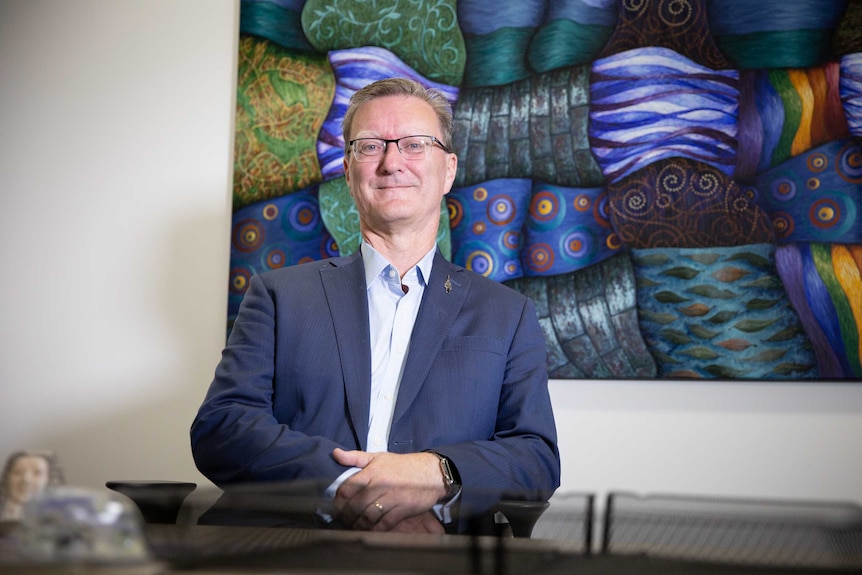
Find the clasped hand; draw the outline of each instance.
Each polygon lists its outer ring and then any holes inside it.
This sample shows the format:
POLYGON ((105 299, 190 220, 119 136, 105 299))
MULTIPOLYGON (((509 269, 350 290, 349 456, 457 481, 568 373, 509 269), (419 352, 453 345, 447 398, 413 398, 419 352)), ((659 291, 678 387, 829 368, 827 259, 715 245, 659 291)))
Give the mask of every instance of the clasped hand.
POLYGON ((446 492, 442 478, 438 458, 432 453, 395 454, 386 452, 372 453, 361 451, 347 451, 336 448, 333 453, 335 460, 343 466, 361 468, 338 488, 333 504, 333 510, 344 525, 361 530, 443 534, 444 529, 431 509, 446 492))

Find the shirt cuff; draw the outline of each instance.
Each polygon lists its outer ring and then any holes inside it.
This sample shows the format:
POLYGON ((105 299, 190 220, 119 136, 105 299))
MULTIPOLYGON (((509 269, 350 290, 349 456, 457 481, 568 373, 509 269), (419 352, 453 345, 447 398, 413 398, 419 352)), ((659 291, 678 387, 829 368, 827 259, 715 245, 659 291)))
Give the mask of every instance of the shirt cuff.
POLYGON ((447 501, 443 503, 438 503, 433 506, 432 511, 441 523, 445 525, 453 523, 454 519, 453 520, 454 515, 453 511, 457 505, 457 501, 460 499, 461 489, 459 488, 455 494, 447 501))
POLYGON ((361 470, 362 468, 354 467, 346 470, 333 481, 327 488, 324 493, 324 500, 317 510, 317 515, 327 523, 332 522, 333 518, 331 514, 332 510, 332 503, 339 487, 350 477, 361 470))

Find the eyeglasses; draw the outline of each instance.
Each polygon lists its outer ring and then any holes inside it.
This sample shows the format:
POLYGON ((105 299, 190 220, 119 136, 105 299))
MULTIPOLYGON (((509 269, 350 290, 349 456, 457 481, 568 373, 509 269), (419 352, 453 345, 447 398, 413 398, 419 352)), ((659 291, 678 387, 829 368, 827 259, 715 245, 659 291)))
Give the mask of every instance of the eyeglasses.
POLYGON ((395 139, 365 138, 354 139, 348 143, 352 150, 355 158, 358 162, 368 162, 375 161, 384 155, 389 143, 395 143, 402 156, 408 160, 418 160, 427 158, 430 150, 435 144, 449 154, 448 148, 434 136, 422 135, 413 135, 395 139))

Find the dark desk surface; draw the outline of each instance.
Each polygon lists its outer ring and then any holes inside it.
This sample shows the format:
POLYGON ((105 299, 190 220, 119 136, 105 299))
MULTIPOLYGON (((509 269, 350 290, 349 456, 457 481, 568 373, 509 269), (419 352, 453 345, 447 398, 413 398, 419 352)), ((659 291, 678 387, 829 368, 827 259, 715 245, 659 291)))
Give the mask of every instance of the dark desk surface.
POLYGON ((446 535, 440 536, 273 528, 199 526, 188 527, 150 525, 147 530, 153 545, 168 561, 170 568, 167 573, 189 572, 202 573, 316 573, 320 575, 341 573, 483 575, 531 574, 550 575, 605 574, 688 575, 803 575, 809 573, 840 573, 839 569, 821 570, 766 566, 748 566, 618 555, 585 555, 575 546, 562 541, 446 535))
POLYGON ((593 530, 592 498, 575 494, 556 496, 536 524, 531 538, 452 535, 411 535, 337 530, 307 520, 317 508, 317 499, 309 499, 294 489, 266 490, 257 487, 231 493, 231 497, 185 502, 178 523, 148 523, 143 527, 155 561, 137 565, 41 565, 18 565, 5 560, 15 548, 2 545, 13 540, 0 536, 0 574, 45 574, 62 573, 89 574, 166 575, 176 573, 271 573, 330 575, 342 574, 549 575, 607 574, 800 575, 811 573, 862 573, 862 512, 857 506, 762 505, 757 502, 614 494, 606 506, 600 554, 593 530), (201 521, 205 517, 230 521, 201 521))
POLYGON ((832 569, 802 569, 790 567, 750 566, 655 558, 634 555, 584 554, 562 541, 446 535, 439 536, 319 530, 290 528, 148 525, 145 530, 158 560, 151 563, 125 566, 65 566, 0 565, 0 573, 12 575, 94 574, 141 575, 267 573, 330 575, 363 574, 408 575, 440 574, 451 575, 719 575, 803 575, 816 573, 837 574, 843 571, 832 569))

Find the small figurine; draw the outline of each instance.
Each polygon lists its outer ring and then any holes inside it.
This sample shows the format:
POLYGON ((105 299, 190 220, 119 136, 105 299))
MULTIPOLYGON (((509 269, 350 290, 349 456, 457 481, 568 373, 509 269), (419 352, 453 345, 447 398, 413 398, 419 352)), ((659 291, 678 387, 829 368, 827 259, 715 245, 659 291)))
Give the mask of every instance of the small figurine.
POLYGON ((65 483, 61 469, 54 455, 50 452, 21 450, 13 453, 7 458, 0 480, 0 521, 17 521, 21 519, 24 505, 34 496, 42 492, 46 487, 60 485, 65 483))

